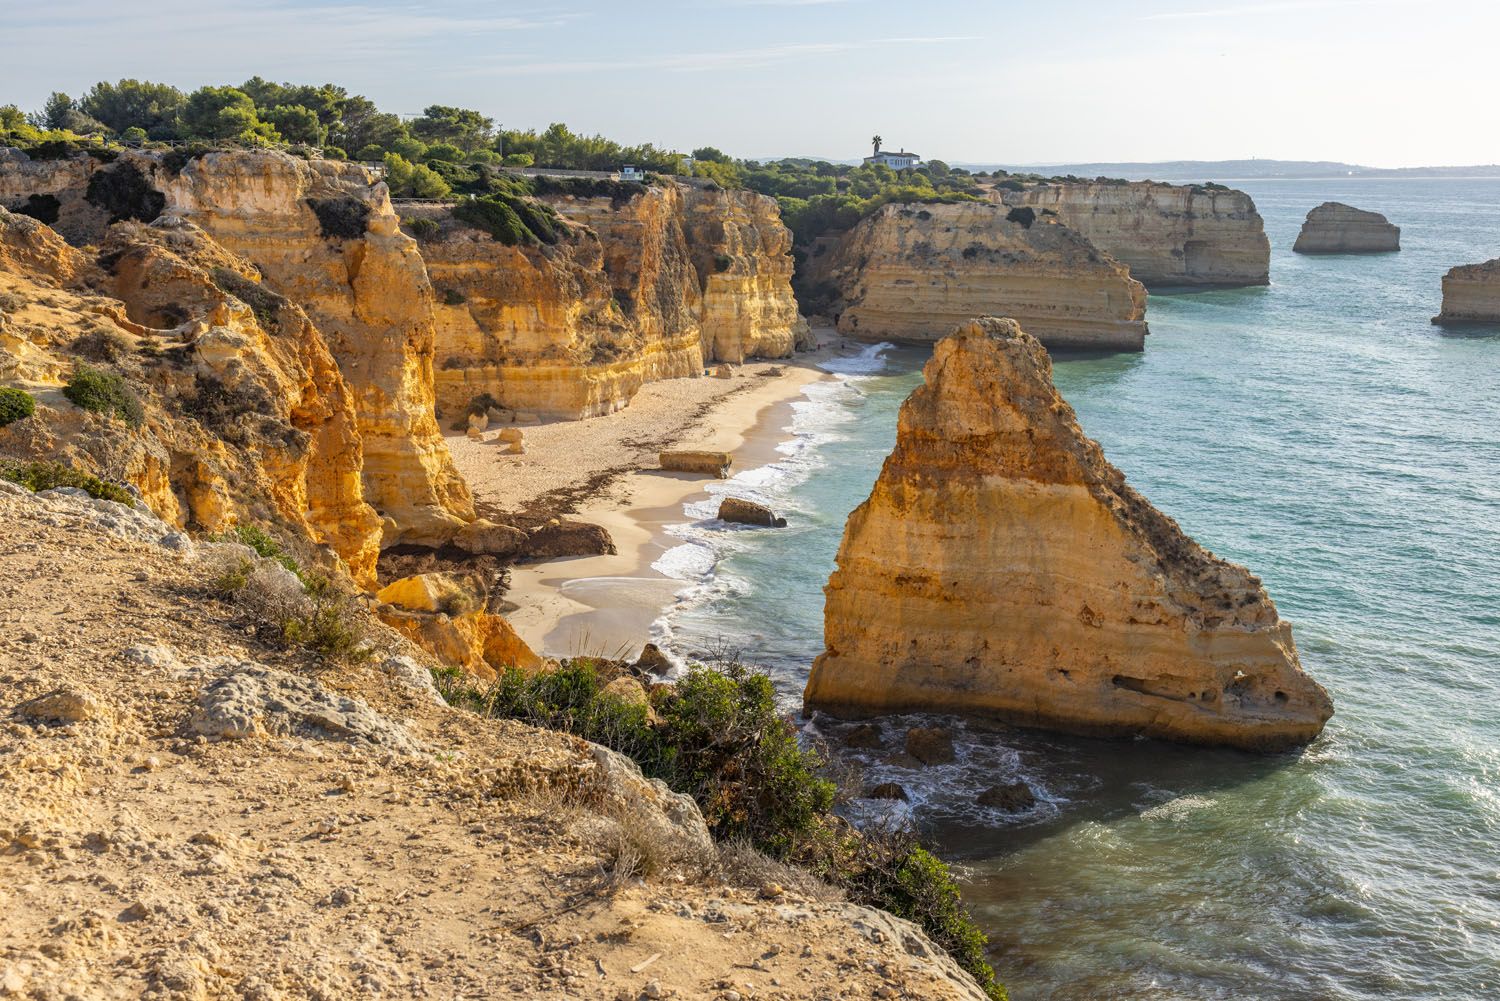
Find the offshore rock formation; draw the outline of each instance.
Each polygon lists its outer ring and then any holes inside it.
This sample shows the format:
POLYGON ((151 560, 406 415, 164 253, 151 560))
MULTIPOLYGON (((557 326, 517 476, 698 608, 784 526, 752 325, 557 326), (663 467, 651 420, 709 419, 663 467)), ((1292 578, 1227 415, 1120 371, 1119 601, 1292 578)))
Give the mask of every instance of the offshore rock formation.
POLYGON ((120 222, 105 237, 103 270, 40 222, 0 210, 0 381, 26 389, 39 399, 38 414, 0 429, 0 452, 27 459, 56 459, 135 486, 154 513, 177 526, 217 532, 245 520, 274 522, 309 545, 328 545, 361 584, 373 583, 381 522, 365 500, 360 475, 363 454, 351 395, 318 329, 301 309, 257 285, 255 269, 189 223, 167 217, 151 226, 120 222), (144 425, 141 429, 73 406, 59 390, 80 363, 105 364, 126 376, 143 398, 144 425))
MULTIPOLYGON (((1243 286, 1268 284, 1270 249, 1263 222, 1249 194, 1217 186, 1175 185, 1152 182, 1084 183, 1048 183, 1004 195, 1005 203, 1055 213, 1062 222, 1129 268, 1132 277, 1150 287, 1195 286, 1243 286)), ((1030 330, 1024 317, 1017 317, 1030 330)))
POLYGON ((458 412, 473 398, 487 395, 504 407, 570 418, 604 415, 625 406, 643 384, 660 379, 701 375, 706 362, 789 356, 803 325, 791 289, 790 235, 773 200, 754 193, 706 190, 683 184, 666 184, 608 196, 555 195, 542 198, 567 221, 555 246, 507 246, 451 218, 445 207, 413 207, 408 217, 437 221, 440 233, 422 243, 422 251, 439 294, 436 389, 439 410, 445 415, 458 412))
POLYGON ((1293 252, 1305 254, 1341 254, 1394 252, 1399 250, 1400 229, 1379 213, 1361 210, 1339 202, 1325 202, 1309 212, 1293 248, 1293 252))
POLYGON ((1027 209, 1010 211, 992 203, 971 202, 953 204, 887 205, 846 234, 826 262, 815 261, 811 279, 830 282, 839 289, 845 304, 838 323, 840 333, 870 340, 936 341, 969 316, 991 313, 1017 317, 1048 347, 1141 350, 1146 334, 1144 288, 1117 262, 1072 231, 1027 209))
POLYGON ((1132 488, 1082 431, 1052 384, 1050 363, 1040 344, 1011 320, 985 318, 964 324, 938 344, 920 386, 902 406, 897 443, 868 499, 850 516, 826 594, 824 654, 815 662, 805 692, 805 707, 845 715, 921 710, 953 711, 1084 733, 1146 736, 1259 750, 1285 749, 1314 739, 1333 710, 1328 695, 1300 667, 1291 631, 1253 574, 1204 550, 1132 488))
POLYGON ((180 157, 172 153, 130 152, 108 160, 83 155, 56 161, 33 161, 13 150, 0 157, 0 204, 21 208, 52 224, 74 245, 100 243, 111 223, 181 219, 197 225, 225 249, 249 262, 268 287, 302 307, 321 331, 352 394, 363 449, 364 494, 386 520, 386 542, 441 544, 475 515, 468 490, 452 464, 433 413, 432 351, 435 325, 433 292, 415 241, 401 233, 385 189, 361 166, 333 161, 308 161, 274 152, 239 151, 180 157))
POLYGON ((1500 258, 1483 263, 1453 267, 1444 275, 1442 282, 1443 300, 1440 314, 1433 318, 1433 323, 1454 325, 1468 323, 1500 324, 1500 258))

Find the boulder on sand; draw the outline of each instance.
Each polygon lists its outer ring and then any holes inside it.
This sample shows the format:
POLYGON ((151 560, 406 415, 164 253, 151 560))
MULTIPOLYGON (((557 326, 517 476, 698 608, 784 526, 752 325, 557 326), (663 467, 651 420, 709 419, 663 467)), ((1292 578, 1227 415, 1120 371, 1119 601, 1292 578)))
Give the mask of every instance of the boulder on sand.
POLYGON ((658 456, 661 469, 665 471, 705 474, 721 479, 726 478, 733 457, 727 452, 695 450, 662 451, 658 456))
POLYGON ((779 517, 768 507, 749 501, 732 497, 725 497, 721 502, 717 515, 718 519, 727 522, 766 527, 786 527, 786 519, 779 517))

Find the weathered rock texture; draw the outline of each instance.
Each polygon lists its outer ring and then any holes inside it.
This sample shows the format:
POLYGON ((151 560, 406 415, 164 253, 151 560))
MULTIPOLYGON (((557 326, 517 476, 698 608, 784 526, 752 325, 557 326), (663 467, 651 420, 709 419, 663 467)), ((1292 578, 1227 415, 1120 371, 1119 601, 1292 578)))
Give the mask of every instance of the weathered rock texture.
POLYGON ((1146 334, 1144 289, 1121 265, 1071 230, 1026 210, 1017 214, 993 203, 887 205, 847 233, 827 262, 815 262, 814 279, 833 283, 845 302, 837 325, 841 333, 865 339, 936 341, 968 317, 991 313, 1017 317, 1048 347, 1141 350, 1146 334))
POLYGON ((1269 245, 1262 220, 1249 194, 1226 188, 1144 182, 1116 183, 1048 183, 1005 195, 1006 203, 1054 212, 1063 223, 1127 266, 1132 277, 1150 287, 1263 285, 1269 282, 1269 245))
POLYGON ((1293 248, 1294 252, 1305 254, 1338 254, 1394 252, 1399 250, 1400 228, 1392 224, 1380 213, 1362 210, 1337 202, 1325 202, 1309 212, 1293 248))
POLYGON ((167 216, 151 226, 122 222, 106 233, 102 269, 37 221, 0 211, 0 382, 28 389, 41 403, 36 415, 0 429, 0 452, 21 458, 62 460, 98 475, 131 483, 155 513, 178 526, 218 532, 240 521, 272 521, 297 540, 330 546, 360 583, 372 584, 381 522, 363 498, 362 451, 351 394, 318 329, 299 307, 259 286, 255 269, 189 223, 167 216), (145 418, 142 428, 76 408, 59 389, 81 362, 120 372, 142 398, 145 418))
POLYGON ((1084 733, 1138 735, 1259 750, 1281 749, 1314 739, 1333 710, 1328 695, 1301 669, 1291 634, 1255 575, 1204 550, 1132 488, 1081 429, 1053 386, 1047 353, 1013 321, 987 318, 965 324, 937 345, 924 380, 901 409, 897 444, 868 499, 850 517, 826 594, 825 653, 815 662, 805 692, 805 706, 846 716, 921 709, 953 711, 1084 733))
POLYGON ((1483 263, 1453 267, 1442 279, 1442 306, 1440 314, 1432 319, 1438 324, 1456 324, 1471 323, 1500 324, 1500 258, 1483 263))
POLYGON ((604 197, 553 196, 542 199, 570 222, 557 245, 508 247, 448 217, 445 209, 413 209, 411 214, 441 221, 440 233, 422 246, 438 294, 437 393, 439 408, 446 416, 486 393, 504 407, 571 418, 601 415, 624 407, 643 384, 658 379, 701 375, 706 361, 789 356, 803 325, 791 289, 790 235, 773 200, 750 192, 722 192, 672 184, 604 197))
POLYGON ((171 153, 131 152, 109 161, 82 156, 56 161, 34 161, 10 150, 0 159, 0 203, 52 215, 60 233, 77 246, 102 242, 111 223, 174 220, 194 223, 222 248, 249 263, 251 276, 304 309, 330 349, 352 399, 363 451, 364 494, 386 520, 386 542, 442 543, 474 516, 468 489, 452 465, 433 412, 434 296, 416 242, 401 232, 384 186, 358 165, 329 161, 308 161, 274 152, 236 151, 184 157, 171 153))

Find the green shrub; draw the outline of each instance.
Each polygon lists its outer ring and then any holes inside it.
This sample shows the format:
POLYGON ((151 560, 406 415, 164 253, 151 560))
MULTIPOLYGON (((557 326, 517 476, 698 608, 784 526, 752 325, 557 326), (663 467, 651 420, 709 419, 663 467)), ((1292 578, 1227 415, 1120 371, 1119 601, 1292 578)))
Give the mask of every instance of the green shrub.
POLYGON ((34 492, 38 492, 58 487, 73 487, 82 489, 94 498, 112 501, 134 507, 134 497, 124 487, 108 482, 70 466, 58 462, 42 461, 22 462, 0 461, 0 478, 16 483, 34 492))
POLYGON ((24 390, 4 386, 0 391, 0 428, 33 415, 36 408, 35 399, 24 390))
POLYGON ((110 168, 95 171, 89 180, 85 195, 88 202, 108 213, 111 222, 135 220, 148 223, 154 221, 165 208, 165 195, 152 187, 149 178, 132 162, 122 162, 110 168))
POLYGON ((351 197, 326 199, 308 198, 307 203, 319 220, 321 234, 324 238, 345 240, 361 238, 365 235, 370 208, 367 203, 351 197))
POLYGON ((843 863, 843 872, 837 882, 858 902, 876 907, 917 924, 964 969, 971 974, 990 997, 1002 1001, 1007 997, 1004 987, 995 981, 994 973, 985 956, 987 940, 963 906, 960 891, 947 866, 920 845, 908 829, 877 829, 862 837, 849 840, 853 856, 843 863))
POLYGON ((446 701, 491 717, 508 718, 573 734, 631 756, 647 776, 663 780, 672 790, 693 796, 716 840, 745 841, 774 859, 795 862, 862 902, 916 922, 969 972, 993 999, 1007 997, 984 957, 985 938, 963 908, 957 886, 945 864, 922 848, 908 830, 877 830, 867 836, 851 831, 833 816, 834 784, 822 775, 824 759, 799 744, 797 730, 778 711, 769 677, 736 664, 720 669, 694 667, 675 685, 658 689, 651 695, 651 711, 607 694, 595 662, 577 658, 554 671, 532 674, 511 668, 489 686, 478 686, 461 670, 436 671, 433 678, 446 701))
POLYGON ((727 254, 720 253, 715 255, 714 260, 715 270, 718 272, 725 272, 733 265, 733 258, 727 254))
POLYGON ((73 376, 63 389, 65 397, 80 408, 120 418, 132 427, 138 427, 144 422, 144 407, 118 374, 108 373, 80 363, 76 368, 73 376))
POLYGON ((323 154, 327 159, 343 161, 348 159, 348 155, 346 151, 340 147, 332 145, 323 146, 323 154))
POLYGON ((441 300, 445 305, 452 306, 463 305, 466 301, 465 296, 455 288, 445 288, 441 294, 441 300))
POLYGON ((529 242, 533 239, 516 213, 506 202, 491 198, 473 198, 459 203, 452 208, 454 218, 487 232, 496 240, 507 245, 515 245, 529 242))
POLYGON ((425 242, 435 238, 440 233, 440 225, 436 220, 428 218, 411 218, 402 220, 402 224, 415 239, 425 242))
POLYGON ((209 537, 212 542, 236 542, 247 546, 263 558, 270 559, 278 563, 305 583, 304 573, 299 563, 289 554, 279 542, 262 528, 251 523, 239 523, 230 531, 209 537))

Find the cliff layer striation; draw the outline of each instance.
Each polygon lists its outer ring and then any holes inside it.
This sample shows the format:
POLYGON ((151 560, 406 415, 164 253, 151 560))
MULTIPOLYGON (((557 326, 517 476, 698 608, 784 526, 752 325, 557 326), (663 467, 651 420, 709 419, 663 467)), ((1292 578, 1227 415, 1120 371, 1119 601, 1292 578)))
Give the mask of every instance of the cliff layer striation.
POLYGON ((1150 287, 1266 285, 1269 281, 1269 243, 1261 216, 1247 193, 1218 186, 1176 185, 1153 182, 1047 183, 1003 195, 1007 204, 1054 212, 1062 222, 1129 268, 1132 277, 1150 287))
POLYGON ((937 341, 963 319, 992 312, 1017 317, 1049 348, 1141 350, 1147 332, 1144 289, 1120 264, 1076 233, 1028 209, 1011 210, 991 203, 886 205, 846 234, 825 261, 814 260, 809 280, 835 285, 844 303, 837 326, 841 333, 869 340, 937 341))
POLYGON ((1293 248, 1294 252, 1305 254, 1339 254, 1395 252, 1399 250, 1400 229, 1379 213, 1361 210, 1339 202, 1325 202, 1309 212, 1293 248))
POLYGON ((1467 323, 1500 324, 1500 258, 1483 263, 1459 266, 1450 269, 1442 278, 1442 305, 1440 314, 1432 319, 1435 324, 1462 324, 1467 323))

